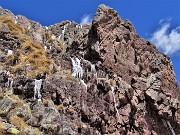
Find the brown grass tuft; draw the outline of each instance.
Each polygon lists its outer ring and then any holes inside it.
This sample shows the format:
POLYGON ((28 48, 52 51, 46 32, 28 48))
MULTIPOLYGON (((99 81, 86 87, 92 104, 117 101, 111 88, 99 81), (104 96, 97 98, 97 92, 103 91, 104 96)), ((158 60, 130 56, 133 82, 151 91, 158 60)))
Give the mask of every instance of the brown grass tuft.
POLYGON ((28 127, 24 120, 24 119, 21 118, 17 116, 10 116, 9 120, 11 124, 15 125, 16 126, 22 130, 24 130, 28 127))
POLYGON ((12 94, 10 97, 13 99, 15 99, 17 102, 18 106, 23 106, 25 104, 23 100, 18 97, 20 96, 12 94))
POLYGON ((5 130, 5 128, 4 124, 0 119, 0 133, 5 130))
POLYGON ((55 105, 55 108, 58 110, 64 109, 62 108, 64 107, 63 104, 59 104, 61 105, 55 105))
POLYGON ((34 41, 27 35, 26 34, 27 29, 22 28, 16 24, 14 22, 10 17, 6 16, 0 16, 0 26, 3 24, 7 24, 10 30, 11 30, 11 34, 18 35, 21 37, 21 47, 16 50, 15 51, 13 55, 9 56, 8 55, 6 59, 5 65, 9 65, 14 73, 18 72, 22 72, 24 69, 24 65, 29 64, 30 64, 31 68, 25 73, 30 76, 35 76, 40 73, 50 73, 50 65, 51 61, 50 59, 46 57, 45 51, 42 45, 34 41), (13 63, 14 59, 18 59, 18 63, 15 65, 13 65, 13 63), (20 55, 15 55, 18 54, 20 55))

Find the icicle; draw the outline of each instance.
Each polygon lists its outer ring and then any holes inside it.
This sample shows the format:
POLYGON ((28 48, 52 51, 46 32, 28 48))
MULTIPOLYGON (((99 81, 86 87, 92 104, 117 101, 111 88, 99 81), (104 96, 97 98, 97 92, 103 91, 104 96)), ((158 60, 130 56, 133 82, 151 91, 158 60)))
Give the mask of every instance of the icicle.
POLYGON ((80 80, 80 81, 85 87, 87 91, 87 86, 85 82, 83 81, 85 80, 80 80))
POLYGON ((9 85, 9 79, 8 77, 8 82, 5 83, 5 87, 7 87, 8 89, 9 85))
POLYGON ((13 51, 12 50, 8 50, 7 56, 8 54, 8 56, 13 54, 13 51))
POLYGON ((81 65, 80 60, 77 58, 73 59, 75 58, 71 58, 73 69, 73 71, 72 76, 76 78, 80 78, 79 79, 83 77, 83 69, 81 65))
POLYGON ((106 74, 106 81, 109 79, 108 74, 106 74))
POLYGON ((118 119, 120 115, 118 109, 117 110, 117 105, 114 92, 114 86, 111 86, 112 94, 113 92, 114 105, 116 111, 118 115, 118 119))
POLYGON ((6 73, 9 77, 10 73, 8 70, 6 73))
POLYGON ((62 30, 62 35, 64 35, 65 31, 66 30, 62 30))
POLYGON ((100 83, 99 82, 99 79, 97 77, 96 82, 97 80, 96 84, 100 83))
POLYGON ((58 38, 60 40, 62 35, 59 35, 58 38))
POLYGON ((74 58, 71 58, 73 69, 72 76, 75 77, 76 77, 77 69, 76 65, 77 66, 75 59, 74 61, 74 58))
POLYGON ((176 135, 173 128, 172 127, 169 121, 168 120, 166 121, 168 126, 171 131, 172 135, 176 135))
POLYGON ((12 88, 13 84, 13 80, 14 79, 10 78, 10 88, 12 88))
POLYGON ((34 93, 34 99, 36 99, 36 95, 37 96, 38 101, 41 100, 42 96, 40 92, 41 89, 42 79, 38 80, 35 79, 34 93))
POLYGON ((91 67, 91 71, 92 73, 96 73, 96 71, 95 64, 92 64, 91 67))
POLYGON ((8 78, 8 80, 5 84, 5 87, 10 88, 12 88, 13 84, 13 79, 12 78, 8 78))
POLYGON ((66 25, 64 25, 64 30, 66 30, 66 25))

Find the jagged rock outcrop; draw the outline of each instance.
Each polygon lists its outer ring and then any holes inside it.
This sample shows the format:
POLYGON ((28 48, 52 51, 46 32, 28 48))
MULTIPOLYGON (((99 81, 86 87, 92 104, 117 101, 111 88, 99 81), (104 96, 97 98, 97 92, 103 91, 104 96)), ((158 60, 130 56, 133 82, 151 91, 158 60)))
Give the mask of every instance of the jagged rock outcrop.
POLYGON ((172 64, 170 58, 157 50, 153 44, 137 35, 135 29, 129 20, 123 20, 114 9, 104 5, 99 5, 91 25, 84 25, 78 24, 72 21, 67 21, 47 27, 42 26, 38 23, 27 19, 26 17, 13 15, 10 11, 0 8, 0 109, 0 134, 27 134, 31 135, 46 134, 64 135, 69 134, 74 135, 78 134, 87 135, 96 135, 105 134, 121 135, 130 134, 163 135, 180 134, 180 94, 172 64), (36 84, 35 81, 41 79, 43 84, 36 84), (34 93, 37 87, 38 86, 38 93, 34 93))

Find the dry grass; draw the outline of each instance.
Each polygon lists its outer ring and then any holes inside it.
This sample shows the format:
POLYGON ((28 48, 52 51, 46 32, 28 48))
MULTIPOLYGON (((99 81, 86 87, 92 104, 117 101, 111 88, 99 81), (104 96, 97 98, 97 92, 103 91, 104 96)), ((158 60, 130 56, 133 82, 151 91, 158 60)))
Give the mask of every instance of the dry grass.
POLYGON ((65 78, 68 80, 73 80, 74 78, 72 75, 70 70, 61 70, 60 73, 60 77, 65 78))
POLYGON ((43 99, 43 103, 45 106, 49 104, 49 103, 53 103, 53 101, 51 99, 45 98, 43 99))
POLYGON ((109 81, 110 86, 115 86, 116 84, 116 82, 112 79, 107 80, 109 81))
POLYGON ((28 126, 25 122, 24 119, 21 118, 17 116, 10 116, 10 120, 9 118, 10 123, 16 126, 22 130, 22 131, 26 129, 28 126))
POLYGON ((55 105, 55 108, 58 110, 62 110, 64 106, 62 105, 64 104, 59 104, 61 105, 55 105))
POLYGON ((10 29, 12 32, 12 34, 18 35, 22 35, 22 33, 25 33, 25 29, 15 24, 11 18, 7 16, 3 15, 1 16, 0 17, 0 26, 3 24, 7 24, 10 29))
POLYGON ((77 111, 74 110, 74 108, 68 108, 67 111, 68 113, 73 114, 77 111))
POLYGON ((30 76, 35 76, 40 73, 50 73, 50 65, 51 61, 50 59, 46 57, 45 51, 42 45, 34 41, 27 35, 26 34, 27 29, 22 28, 13 22, 13 21, 10 17, 4 16, 0 16, 0 27, 3 23, 6 24, 7 24, 11 31, 11 34, 18 35, 21 37, 21 46, 15 51, 13 55, 9 56, 6 57, 7 61, 3 64, 8 65, 10 65, 13 72, 19 72, 24 70, 24 65, 29 64, 30 64, 31 68, 31 70, 28 70, 26 73, 30 76), (12 65, 14 58, 18 59, 19 60, 18 64, 14 65, 12 65), (17 54, 18 52, 18 56, 17 54))
POLYGON ((23 100, 19 98, 19 96, 13 94, 10 96, 11 98, 16 100, 19 107, 24 105, 25 104, 23 100))
POLYGON ((0 133, 5 130, 5 128, 4 124, 0 119, 0 133))
POLYGON ((60 42, 60 47, 63 52, 67 51, 66 50, 66 48, 65 44, 61 43, 60 42))
POLYGON ((63 52, 67 51, 66 50, 66 45, 60 41, 61 40, 54 38, 56 39, 52 39, 52 34, 53 36, 52 32, 49 32, 49 31, 45 33, 47 39, 47 43, 51 45, 52 46, 57 45, 55 46, 60 47, 63 52))
POLYGON ((4 96, 4 94, 2 93, 0 93, 0 98, 1 100, 4 96))
POLYGON ((42 135, 42 132, 37 128, 33 128, 35 132, 36 135, 42 135))

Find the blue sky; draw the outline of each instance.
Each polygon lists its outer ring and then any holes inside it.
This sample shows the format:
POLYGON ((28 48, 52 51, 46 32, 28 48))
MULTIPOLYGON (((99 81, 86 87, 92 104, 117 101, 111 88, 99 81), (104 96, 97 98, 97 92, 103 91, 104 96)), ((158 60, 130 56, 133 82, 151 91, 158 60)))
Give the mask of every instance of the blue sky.
POLYGON ((10 10, 15 14, 20 14, 26 16, 26 17, 39 22, 43 25, 47 26, 56 23, 60 22, 64 20, 71 20, 75 21, 79 23, 81 22, 86 23, 92 19, 96 11, 98 5, 103 3, 117 10, 120 15, 123 19, 128 19, 132 22, 135 27, 138 34, 145 38, 150 40, 157 45, 157 47, 171 57, 179 84, 180 84, 180 23, 180 0, 0 0, 0 6, 1 6, 10 10), (87 19, 82 21, 82 18, 87 19))

